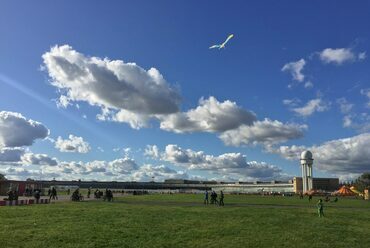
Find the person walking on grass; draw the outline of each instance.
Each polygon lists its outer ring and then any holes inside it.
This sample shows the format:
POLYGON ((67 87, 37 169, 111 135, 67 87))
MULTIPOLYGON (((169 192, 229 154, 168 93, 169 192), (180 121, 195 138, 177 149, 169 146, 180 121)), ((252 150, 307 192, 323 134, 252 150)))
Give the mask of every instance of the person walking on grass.
POLYGON ((224 194, 222 190, 220 193, 219 207, 220 206, 224 206, 224 194))
POLYGON ((213 204, 218 205, 217 197, 217 193, 214 191, 212 191, 211 196, 211 204, 213 204))
POLYGON ((209 195, 207 190, 205 191, 204 200, 204 204, 207 205, 208 205, 209 201, 208 200, 209 195))
POLYGON ((319 217, 324 217, 323 207, 323 203, 322 199, 319 199, 318 203, 317 204, 317 208, 319 217))

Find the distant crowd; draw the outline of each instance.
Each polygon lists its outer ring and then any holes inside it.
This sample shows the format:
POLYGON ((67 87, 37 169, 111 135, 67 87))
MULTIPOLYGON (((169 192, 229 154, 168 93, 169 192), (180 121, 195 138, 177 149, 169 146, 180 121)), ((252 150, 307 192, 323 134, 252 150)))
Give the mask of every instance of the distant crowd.
POLYGON ((213 205, 224 206, 224 195, 223 191, 220 191, 220 197, 218 201, 218 195, 215 191, 211 191, 210 196, 210 203, 209 200, 209 193, 206 189, 204 197, 204 204, 206 205, 210 204, 213 205))

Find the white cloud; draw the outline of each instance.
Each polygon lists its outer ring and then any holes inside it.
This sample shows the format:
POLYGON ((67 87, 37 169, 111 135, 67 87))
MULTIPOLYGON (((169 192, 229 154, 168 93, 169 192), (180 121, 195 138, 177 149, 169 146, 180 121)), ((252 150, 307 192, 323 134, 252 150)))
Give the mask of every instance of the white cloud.
POLYGON ((301 101, 301 100, 297 98, 292 98, 294 99, 284 99, 283 102, 284 105, 289 105, 287 106, 293 107, 298 106, 298 105, 301 101))
POLYGON ((74 50, 67 45, 52 47, 49 52, 43 54, 43 59, 45 67, 51 79, 51 84, 59 89, 63 93, 59 101, 59 105, 66 106, 72 102, 83 101, 88 103, 93 106, 98 106, 103 109, 107 109, 114 112, 119 111, 123 111, 113 120, 127 122, 134 126, 142 126, 141 119, 138 123, 138 115, 143 115, 149 117, 158 114, 168 114, 178 112, 179 109, 180 97, 177 91, 169 85, 160 73, 156 68, 152 68, 147 71, 134 63, 126 63, 121 60, 112 60, 86 56, 74 50))
POLYGON ((113 173, 125 174, 129 174, 138 169, 139 167, 133 159, 129 158, 120 158, 122 159, 117 159, 112 161, 108 164, 110 168, 113 173))
POLYGON ((186 179, 189 177, 187 173, 183 171, 177 171, 168 167, 164 165, 160 165, 156 166, 148 164, 141 166, 139 170, 133 173, 131 177, 131 180, 136 181, 153 181, 151 180, 159 181, 163 181, 166 179, 186 179))
POLYGON ((63 162, 59 165, 55 167, 45 166, 43 167, 42 172, 46 174, 51 172, 58 173, 61 178, 75 179, 84 178, 84 180, 109 180, 132 181, 150 181, 154 179, 157 181, 162 181, 171 178, 188 178, 188 175, 182 171, 177 171, 161 164, 157 166, 146 164, 139 166, 137 164, 132 158, 121 158, 111 161, 93 161, 85 163, 83 162, 63 162))
POLYGON ((345 114, 349 113, 352 109, 354 105, 354 104, 349 103, 346 98, 342 97, 344 98, 341 98, 337 99, 337 104, 339 105, 340 109, 340 111, 344 114, 345 114))
POLYGON ((366 59, 367 55, 366 56, 366 52, 362 52, 358 54, 358 58, 359 60, 363 60, 366 59))
POLYGON ((44 165, 55 166, 59 163, 58 162, 56 158, 50 158, 48 155, 44 154, 25 153, 21 158, 23 164, 38 165, 44 165))
POLYGON ((370 131, 370 115, 367 113, 354 114, 356 113, 352 114, 348 114, 343 117, 343 127, 355 129, 356 131, 361 133, 368 132, 370 131))
POLYGON ((159 150, 157 146, 155 145, 147 145, 145 151, 144 150, 144 155, 150 157, 157 159, 160 157, 159 150))
POLYGON ((161 121, 160 127, 165 130, 179 133, 186 132, 194 132, 198 131, 207 132, 220 132, 236 128, 243 124, 251 125, 256 120, 256 116, 253 112, 245 110, 240 107, 234 102, 227 100, 223 102, 219 102, 216 98, 211 96, 207 99, 200 99, 199 106, 184 113, 178 113, 160 117, 161 121))
POLYGON ((67 108, 70 104, 71 106, 71 104, 67 96, 63 95, 62 94, 56 102, 58 108, 67 108))
MULTIPOLYGON (((353 51, 349 48, 339 48, 335 49, 329 48, 327 48, 320 52, 319 53, 320 59, 325 63, 333 63, 339 65, 340 65, 346 62, 352 62, 356 60, 356 56, 353 51)), ((364 56, 363 55, 359 55, 359 58, 364 56)))
POLYGON ((0 111, 0 147, 14 147, 29 146, 33 144, 36 139, 42 139, 46 138, 49 134, 49 130, 41 123, 30 119, 28 120, 23 116, 19 113, 4 111, 0 111))
POLYGON ((254 180, 261 179, 281 178, 281 168, 262 162, 250 161, 249 163, 246 159, 246 156, 239 153, 226 153, 218 156, 208 155, 201 151, 194 151, 190 149, 184 149, 174 144, 166 145, 165 151, 155 158, 159 158, 163 161, 169 162, 182 167, 188 170, 203 170, 207 171, 221 179, 225 176, 229 178, 237 178, 237 180, 248 179, 254 180))
POLYGON ((311 81, 307 81, 306 83, 305 81, 304 87, 307 89, 313 88, 314 85, 313 84, 311 81))
POLYGON ((59 136, 55 142, 55 148, 59 149, 62 152, 72 152, 85 153, 89 152, 91 148, 88 142, 85 142, 82 137, 78 137, 71 134, 70 134, 68 138, 69 139, 61 139, 63 138, 59 136))
POLYGON ((0 146, 0 164, 15 163, 22 161, 21 160, 21 158, 25 151, 25 149, 20 147, 5 147, 1 148, 0 146))
POLYGON ((55 173, 52 173, 44 174, 39 170, 35 170, 21 167, 8 167, 4 169, 1 169, 0 167, 0 173, 6 175, 7 179, 16 180, 24 180, 28 178, 36 178, 38 179, 45 176, 50 179, 51 179, 59 174, 55 173))
POLYGON ((343 118, 343 127, 351 127, 353 124, 352 120, 352 116, 350 115, 345 115, 343 118))
POLYGON ((336 175, 350 173, 362 173, 370 170, 370 148, 370 133, 365 133, 356 136, 329 141, 317 146, 305 147, 307 146, 281 146, 275 149, 270 149, 269 152, 276 153, 287 159, 294 160, 299 164, 299 156, 302 151, 307 149, 312 151, 314 159, 314 167, 320 169, 318 170, 329 172, 336 175))
POLYGON ((146 127, 148 127, 149 116, 144 114, 136 114, 132 112, 125 110, 120 110, 120 111, 116 113, 111 117, 110 116, 110 120, 117 122, 129 123, 127 124, 129 124, 131 128, 138 129, 146 127))
POLYGON ((369 100, 366 106, 369 108, 370 108, 370 88, 366 88, 368 89, 361 89, 360 92, 361 94, 366 96, 368 99, 369 100))
POLYGON ((255 122, 252 126, 243 125, 236 129, 227 131, 223 133, 219 136, 223 142, 227 145, 237 146, 246 145, 254 145, 258 144, 269 145, 283 142, 287 141, 291 139, 297 139, 303 137, 303 131, 307 129, 307 125, 302 125, 291 123, 283 123, 276 120, 274 121, 267 119, 255 122))
POLYGON ((281 70, 284 72, 286 71, 290 72, 294 80, 298 81, 299 82, 303 82, 305 77, 305 76, 302 72, 303 69, 306 63, 304 59, 300 59, 300 60, 293 62, 292 62, 285 64, 281 70))
POLYGON ((330 103, 324 101, 320 98, 316 98, 309 101, 308 101, 305 106, 292 108, 292 112, 293 111, 297 114, 304 117, 307 117, 311 115, 316 112, 322 112, 326 111, 330 109, 330 103))

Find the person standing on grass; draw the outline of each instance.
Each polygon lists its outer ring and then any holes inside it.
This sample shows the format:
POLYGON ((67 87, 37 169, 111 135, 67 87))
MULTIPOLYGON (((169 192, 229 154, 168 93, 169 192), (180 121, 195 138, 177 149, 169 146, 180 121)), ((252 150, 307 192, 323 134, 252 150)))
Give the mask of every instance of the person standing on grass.
POLYGON ((50 188, 48 191, 49 201, 52 199, 53 195, 53 188, 50 188))
POLYGON ((214 198, 214 204, 216 205, 220 204, 219 203, 217 199, 218 196, 216 192, 214 191, 213 190, 214 198))
POLYGON ((319 217, 324 217, 323 208, 323 204, 322 199, 319 199, 318 203, 317 204, 318 213, 319 217))
POLYGON ((204 204, 207 205, 208 205, 209 201, 208 200, 209 195, 207 190, 205 191, 204 204))
POLYGON ((55 200, 55 199, 58 200, 56 188, 54 186, 52 189, 52 199, 55 200))
POLYGON ((90 198, 91 190, 91 186, 89 189, 88 187, 87 198, 90 198))
POLYGON ((222 190, 220 193, 219 207, 220 206, 224 206, 224 194, 222 190))

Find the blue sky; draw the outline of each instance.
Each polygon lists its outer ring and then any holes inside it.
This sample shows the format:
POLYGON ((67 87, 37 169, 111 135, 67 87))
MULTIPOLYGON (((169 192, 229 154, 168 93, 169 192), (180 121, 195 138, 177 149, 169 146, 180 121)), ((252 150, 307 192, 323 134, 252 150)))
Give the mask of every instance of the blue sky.
POLYGON ((370 33, 369 1, 359 1, 354 4, 347 1, 258 1, 253 2, 237 1, 113 1, 108 3, 100 1, 39 1, 31 3, 27 1, 2 1, 0 11, 0 110, 2 114, 0 121, 0 170, 10 178, 23 178, 27 177, 138 180, 163 179, 173 177, 181 177, 224 180, 270 180, 300 175, 298 155, 305 149, 313 150, 317 169, 313 172, 318 176, 337 176, 343 179, 353 178, 362 172, 370 170, 370 153, 365 149, 370 143, 370 81, 368 56, 370 33), (39 122, 51 133, 31 136, 37 131, 30 129, 24 130, 31 120, 39 122), (229 34, 235 34, 224 49, 207 49, 212 45, 223 42, 229 34), (164 78, 164 82, 154 77, 149 68, 153 68, 164 78), (97 118, 103 108, 108 111, 102 121, 97 118), (113 61, 121 61, 122 67, 112 69, 113 61), (65 106, 56 105, 61 96, 65 96, 65 106), (135 126, 132 121, 139 118, 142 122, 135 126), (135 70, 131 71, 129 62, 135 63, 135 70), (17 143, 11 133, 18 133, 17 143), (78 53, 79 61, 75 60, 73 53, 78 53), (93 73, 92 66, 100 68, 93 73), (8 153, 16 154, 11 160, 8 153))

